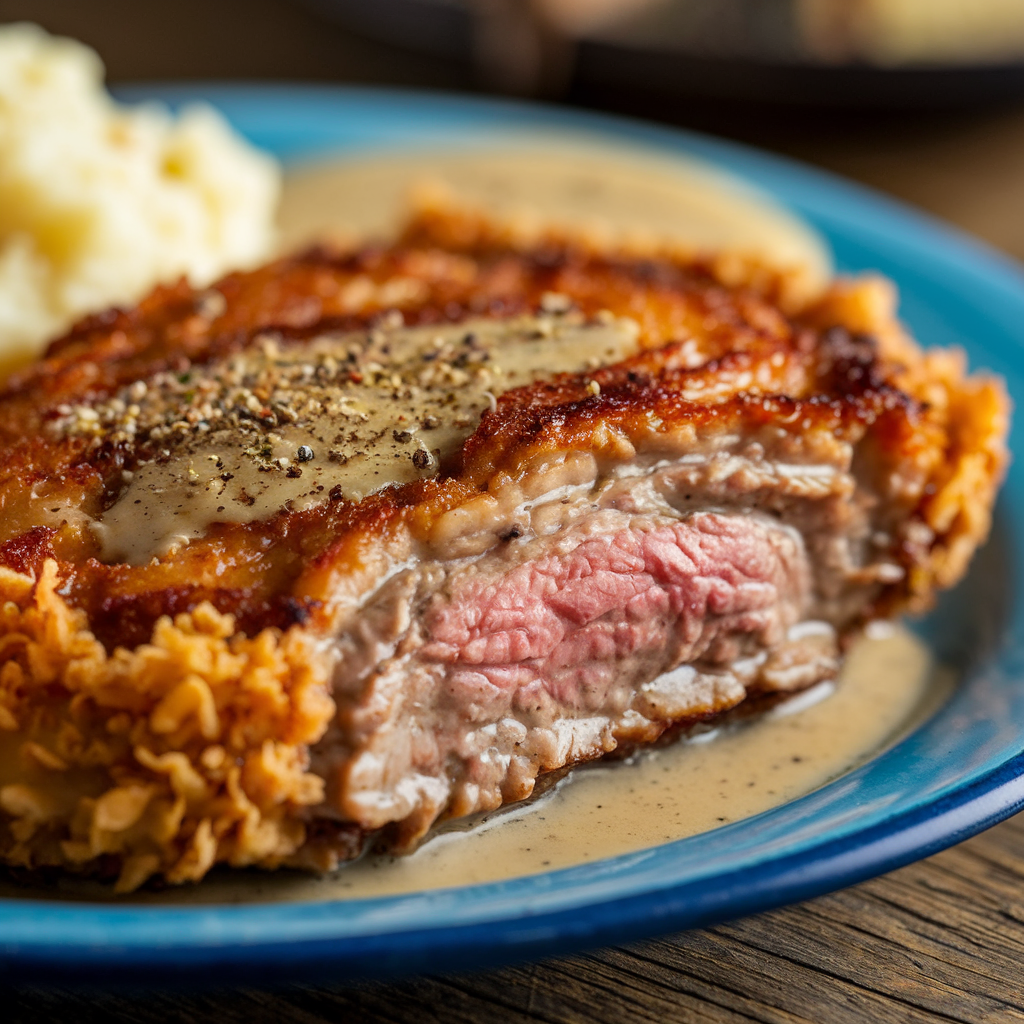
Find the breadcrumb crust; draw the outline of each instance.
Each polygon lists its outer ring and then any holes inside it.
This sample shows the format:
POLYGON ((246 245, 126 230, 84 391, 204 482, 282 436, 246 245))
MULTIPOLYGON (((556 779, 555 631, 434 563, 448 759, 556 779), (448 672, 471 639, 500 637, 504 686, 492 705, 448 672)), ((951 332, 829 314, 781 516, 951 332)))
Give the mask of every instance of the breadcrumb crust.
POLYGON ((129 892, 157 873, 173 884, 200 879, 213 864, 278 866, 296 852, 307 838, 300 811, 323 800, 324 780, 308 771, 308 748, 323 735, 336 710, 327 688, 327 663, 306 631, 265 629, 251 639, 237 632, 232 618, 203 603, 191 613, 158 620, 149 644, 108 654, 87 627, 84 612, 70 607, 59 593, 56 562, 47 561, 38 580, 0 567, 0 757, 5 767, 0 806, 4 812, 0 848, 7 864, 32 868, 55 866, 104 873, 118 871, 115 891, 129 892))
POLYGON ((871 275, 852 280, 840 280, 803 315, 820 328, 836 325, 877 338, 882 360, 890 364, 892 383, 922 404, 925 416, 945 434, 945 447, 932 467, 926 496, 918 511, 923 521, 936 535, 927 558, 911 567, 905 611, 922 612, 931 606, 936 589, 951 587, 962 576, 977 546, 988 536, 995 499, 1010 460, 1006 442, 1010 426, 1011 403, 1002 379, 986 373, 968 374, 966 354, 960 348, 922 349, 903 327, 896 315, 898 295, 893 284, 884 278, 871 275))

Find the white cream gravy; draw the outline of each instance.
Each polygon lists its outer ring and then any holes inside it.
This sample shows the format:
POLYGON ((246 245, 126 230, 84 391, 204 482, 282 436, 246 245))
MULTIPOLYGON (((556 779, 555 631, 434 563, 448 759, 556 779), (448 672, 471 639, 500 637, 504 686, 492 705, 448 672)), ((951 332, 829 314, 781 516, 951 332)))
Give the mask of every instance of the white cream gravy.
MULTIPOLYGON (((247 522, 268 518, 284 508, 301 509, 325 501, 333 488, 355 501, 384 486, 427 476, 469 435, 496 394, 545 375, 579 371, 620 360, 636 351, 636 326, 626 321, 588 325, 555 316, 503 325, 486 324, 376 331, 374 341, 354 335, 321 339, 309 345, 269 352, 267 345, 177 378, 172 375, 140 397, 118 396, 119 409, 99 409, 105 428, 122 424, 125 414, 141 407, 140 417, 126 419, 137 439, 156 400, 181 414, 170 418, 157 455, 125 476, 123 491, 93 525, 104 560, 141 564, 204 535, 215 522, 247 522), (269 389, 260 377, 270 363, 292 377, 304 365, 317 374, 329 366, 328 380, 287 381, 294 387, 290 423, 275 417, 263 430, 256 416, 242 422, 211 419, 218 401, 232 408, 248 401, 257 416, 269 389), (476 358, 457 384, 441 379, 420 387, 426 352, 439 355, 434 367, 443 370, 466 333, 475 335, 487 364, 476 358), (359 385, 338 385, 347 353, 354 351, 378 371, 359 385), (214 382, 220 394, 203 393, 214 382), (446 387, 456 400, 446 404, 446 387)), ((694 160, 622 155, 606 145, 535 138, 492 149, 357 158, 293 171, 287 180, 280 213, 281 242, 286 249, 332 232, 349 238, 382 237, 395 232, 416 183, 442 182, 460 198, 526 224, 559 223, 625 242, 643 239, 679 242, 697 248, 758 253, 774 263, 799 269, 811 289, 827 281, 830 261, 824 244, 806 225, 742 183, 694 160)), ((73 416, 69 430, 83 426, 73 416)))
POLYGON ((625 153, 605 142, 538 135, 506 139, 485 147, 353 157, 293 169, 286 178, 279 218, 282 248, 286 250, 331 234, 343 241, 392 236, 408 211, 410 198, 417 190, 444 190, 461 201, 512 220, 526 237, 550 224, 578 229, 600 241, 635 245, 670 242, 701 250, 757 254, 773 265, 798 269, 810 291, 825 285, 832 271, 827 244, 803 221, 742 181, 698 160, 680 155, 669 159, 653 153, 625 153))
MULTIPOLYGON (((93 524, 105 560, 140 564, 205 535, 212 524, 263 521, 286 508, 299 511, 328 501, 332 494, 356 501, 385 486, 433 476, 475 430, 483 414, 502 392, 560 372, 581 372, 620 361, 637 352, 639 329, 635 321, 609 316, 589 323, 572 310, 499 321, 482 320, 409 328, 396 326, 319 338, 299 345, 278 345, 271 336, 245 353, 180 374, 161 374, 144 388, 135 383, 112 401, 72 411, 56 429, 107 436, 118 430, 156 452, 125 476, 123 489, 93 524)), ((550 295, 547 304, 558 308, 564 297, 550 295)))

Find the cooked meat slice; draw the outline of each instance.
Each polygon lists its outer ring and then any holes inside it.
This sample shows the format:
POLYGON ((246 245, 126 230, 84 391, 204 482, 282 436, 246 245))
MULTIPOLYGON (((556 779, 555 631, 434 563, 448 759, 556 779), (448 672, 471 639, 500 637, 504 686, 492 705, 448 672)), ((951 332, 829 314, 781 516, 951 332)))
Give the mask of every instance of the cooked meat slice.
POLYGON ((836 669, 835 634, 823 627, 823 647, 786 673, 773 675, 767 657, 797 638, 793 632, 809 609, 810 575, 800 534, 768 519, 700 512, 683 517, 600 510, 549 537, 533 539, 517 551, 495 551, 466 566, 434 561, 394 577, 369 613, 406 628, 391 635, 392 649, 363 676, 343 678, 345 756, 338 760, 328 737, 315 761, 344 815, 370 830, 398 822, 393 838, 408 844, 443 812, 460 816, 530 796, 538 773, 601 756, 623 743, 651 742, 672 724, 706 718, 738 704, 750 690, 797 688, 831 675, 836 669))
POLYGON ((752 697, 801 689, 836 673, 844 643, 870 619, 927 607, 937 587, 954 583, 985 533, 1004 462, 1008 404, 997 381, 966 375, 959 354, 920 351, 895 323, 888 287, 876 281, 839 283, 812 304, 796 308, 784 276, 739 261, 600 253, 556 236, 527 251, 499 227, 464 213, 427 211, 395 247, 342 254, 314 251, 226 279, 200 295, 181 285, 156 292, 138 307, 85 320, 0 394, 0 645, 1 853, 8 863, 118 872, 121 889, 158 874, 173 882, 200 878, 213 863, 326 866, 375 844, 407 850, 436 822, 528 797, 540 776, 718 715, 752 697))

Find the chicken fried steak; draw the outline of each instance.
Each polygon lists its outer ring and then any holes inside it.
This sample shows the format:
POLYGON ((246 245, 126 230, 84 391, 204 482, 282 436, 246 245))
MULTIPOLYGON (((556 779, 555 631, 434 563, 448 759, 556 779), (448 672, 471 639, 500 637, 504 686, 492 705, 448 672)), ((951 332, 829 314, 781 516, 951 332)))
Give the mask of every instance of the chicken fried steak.
POLYGON ((116 874, 122 890, 155 876, 174 882, 200 878, 213 864, 328 867, 367 846, 408 851, 435 822, 527 798, 542 774, 641 744, 759 697, 799 690, 837 673, 843 643, 871 619, 927 608, 937 588, 954 584, 986 530, 1005 459, 1007 402, 997 381, 967 376, 959 352, 920 350, 895 323, 891 291, 879 280, 838 283, 814 302, 797 304, 786 276, 740 260, 610 254, 553 235, 524 247, 502 229, 468 213, 434 210, 417 218, 396 246, 343 253, 315 250, 194 292, 183 284, 81 323, 0 395, 0 651, 0 851, 8 864, 116 874))

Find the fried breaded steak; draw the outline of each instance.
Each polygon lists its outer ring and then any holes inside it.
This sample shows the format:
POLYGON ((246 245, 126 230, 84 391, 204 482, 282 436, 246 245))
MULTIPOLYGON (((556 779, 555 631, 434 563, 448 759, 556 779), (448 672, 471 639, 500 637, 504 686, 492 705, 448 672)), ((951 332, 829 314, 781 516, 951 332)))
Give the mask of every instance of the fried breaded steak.
POLYGON ((121 890, 158 875, 174 883, 199 878, 215 863, 327 867, 372 843, 407 850, 436 822, 528 797, 540 775, 720 714, 755 696, 799 690, 837 672, 843 641, 872 619, 927 607, 936 589, 954 583, 985 533, 1005 460, 1008 404, 998 381, 966 375, 960 353, 920 350, 895 323, 891 290, 878 280, 838 283, 814 302, 795 307, 785 276, 743 261, 601 253, 554 235, 523 249, 506 230, 468 212, 425 211, 394 247, 299 254, 196 293, 183 284, 81 323, 0 395, 0 651, 0 856, 13 865, 118 873, 121 890))

